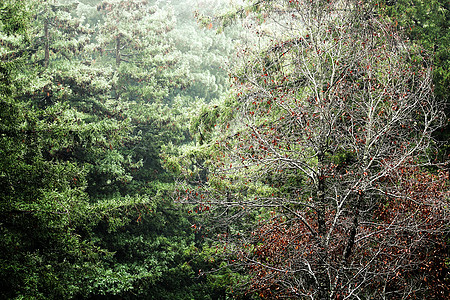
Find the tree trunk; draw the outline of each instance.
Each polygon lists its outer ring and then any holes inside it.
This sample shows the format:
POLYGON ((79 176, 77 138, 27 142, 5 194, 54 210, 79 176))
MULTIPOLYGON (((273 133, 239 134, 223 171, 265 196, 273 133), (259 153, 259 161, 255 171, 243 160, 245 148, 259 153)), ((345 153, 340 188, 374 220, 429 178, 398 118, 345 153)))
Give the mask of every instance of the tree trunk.
MULTIPOLYGON (((115 55, 116 61, 116 71, 117 73, 121 62, 121 51, 120 53, 121 45, 121 36, 119 35, 116 39, 115 55)), ((115 88, 115 93, 114 97, 117 101, 120 97, 121 92, 120 94, 119 86, 116 85, 115 88)))
POLYGON ((116 67, 119 67, 121 62, 121 56, 120 52, 121 42, 120 35, 116 40, 116 47, 115 51, 116 61, 116 67))
POLYGON ((326 220, 325 185, 325 178, 323 174, 324 156, 321 150, 318 155, 318 174, 317 195, 316 193, 317 201, 317 213, 318 233, 319 251, 318 255, 319 259, 318 271, 316 276, 317 280, 318 288, 318 299, 322 300, 329 299, 330 288, 330 284, 328 279, 327 264, 327 249, 328 247, 326 239, 326 225, 325 218, 326 220))
POLYGON ((49 23, 48 19, 45 19, 44 24, 44 39, 45 43, 44 48, 45 53, 44 60, 44 67, 46 67, 47 68, 49 64, 49 46, 50 42, 49 31, 49 23))

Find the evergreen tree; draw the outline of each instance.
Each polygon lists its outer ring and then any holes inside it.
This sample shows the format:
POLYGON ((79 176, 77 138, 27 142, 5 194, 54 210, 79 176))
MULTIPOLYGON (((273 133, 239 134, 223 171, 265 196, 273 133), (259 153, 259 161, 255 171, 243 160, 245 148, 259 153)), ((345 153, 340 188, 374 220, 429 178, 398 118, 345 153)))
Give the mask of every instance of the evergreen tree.
MULTIPOLYGON (((393 19, 399 30, 405 32, 412 42, 420 45, 424 51, 424 55, 428 56, 433 62, 433 74, 434 94, 438 99, 447 103, 445 109, 446 115, 450 112, 448 103, 450 102, 449 96, 450 92, 450 33, 449 29, 450 19, 450 2, 443 0, 419 1, 408 1, 398 0, 379 3, 382 8, 381 12, 393 19)), ((448 153, 450 132, 448 125, 435 135, 444 143, 440 150, 440 160, 445 160, 448 153)))
POLYGON ((188 108, 188 102, 200 94, 188 89, 191 69, 201 73, 206 64, 190 69, 181 48, 175 49, 172 32, 177 23, 172 9, 166 5, 141 1, 103 1, 97 6, 97 1, 8 1, 0 3, 1 74, 0 149, 0 216, 1 243, 0 272, 2 298, 71 299, 105 298, 194 299, 217 297, 224 291, 222 285, 196 277, 200 269, 211 267, 209 248, 202 249, 202 237, 190 226, 197 221, 171 202, 171 196, 176 188, 172 173, 165 171, 160 151, 175 152, 176 146, 189 141, 189 118, 197 108, 188 108))
POLYGON ((106 151, 109 145, 116 145, 127 126, 109 122, 92 123, 89 115, 77 110, 51 92, 56 85, 49 70, 52 64, 50 43, 44 43, 43 59, 37 59, 39 51, 36 47, 36 37, 33 33, 34 27, 29 26, 30 20, 37 16, 28 1, 18 4, 13 1, 3 2, 1 9, 9 17, 1 20, 2 43, 5 53, 1 62, 2 71, 1 128, 0 150, 2 155, 0 163, 1 172, 0 213, 2 217, 1 230, 1 266, 2 298, 24 297, 29 298, 70 298, 85 288, 81 278, 75 275, 81 272, 88 274, 95 269, 100 254, 108 254, 82 238, 77 232, 77 227, 85 225, 85 215, 93 213, 95 209, 90 206, 85 191, 89 166, 75 157, 82 152, 106 151))

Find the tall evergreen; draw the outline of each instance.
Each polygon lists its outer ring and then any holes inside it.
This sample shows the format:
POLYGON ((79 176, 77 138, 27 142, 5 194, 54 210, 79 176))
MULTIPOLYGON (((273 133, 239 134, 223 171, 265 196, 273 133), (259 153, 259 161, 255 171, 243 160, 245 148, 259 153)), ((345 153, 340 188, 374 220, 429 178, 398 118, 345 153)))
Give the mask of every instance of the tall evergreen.
POLYGON ((199 270, 211 267, 212 263, 204 261, 201 235, 190 227, 196 220, 172 203, 171 196, 176 187, 172 173, 167 172, 163 164, 162 151, 175 152, 176 146, 189 141, 189 118, 196 108, 188 108, 188 102, 196 98, 190 88, 191 68, 171 32, 177 24, 175 14, 169 5, 139 1, 63 1, 7 0, 0 3, 0 71, 0 135, 0 253, 0 298, 85 299, 103 297, 107 299, 143 297, 147 299, 208 299, 223 292, 222 286, 196 277, 199 270))

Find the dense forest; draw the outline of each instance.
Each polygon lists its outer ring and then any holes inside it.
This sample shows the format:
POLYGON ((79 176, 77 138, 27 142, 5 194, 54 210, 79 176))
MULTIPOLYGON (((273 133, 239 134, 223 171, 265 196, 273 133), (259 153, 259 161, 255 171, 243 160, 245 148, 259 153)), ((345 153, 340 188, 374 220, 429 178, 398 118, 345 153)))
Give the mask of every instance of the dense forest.
POLYGON ((335 0, 179 0, 1 0, 0 13, 0 299, 400 299, 450 299, 449 170, 450 4, 448 0, 335 0))

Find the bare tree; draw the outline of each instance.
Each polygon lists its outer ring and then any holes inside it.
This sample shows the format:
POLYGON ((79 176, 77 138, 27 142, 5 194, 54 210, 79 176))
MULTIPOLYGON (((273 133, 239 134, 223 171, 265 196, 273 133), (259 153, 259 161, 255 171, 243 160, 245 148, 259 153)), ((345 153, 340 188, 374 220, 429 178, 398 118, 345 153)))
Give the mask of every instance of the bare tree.
MULTIPOLYGON (((203 204, 223 208, 228 213, 219 215, 222 220, 240 220, 251 211, 261 213, 261 222, 255 222, 252 230, 234 235, 233 240, 238 256, 253 273, 252 288, 271 298, 280 297, 320 299, 401 299, 421 295, 431 287, 424 282, 424 274, 413 276, 430 258, 429 251, 440 251, 446 247, 443 240, 448 220, 446 205, 445 174, 432 175, 420 170, 417 166, 432 165, 429 155, 434 146, 431 134, 442 125, 442 109, 433 97, 429 64, 420 50, 406 40, 368 4, 355 1, 278 1, 257 1, 259 13, 278 26, 262 30, 267 42, 262 50, 243 50, 245 62, 235 75, 237 101, 233 120, 225 127, 230 127, 226 136, 215 144, 213 173, 209 177, 209 192, 201 196, 203 204)), ((443 258, 435 267, 445 269, 443 258)), ((442 274, 434 277, 436 284, 442 279, 442 274)), ((199 200, 191 193, 187 198, 199 200)))

